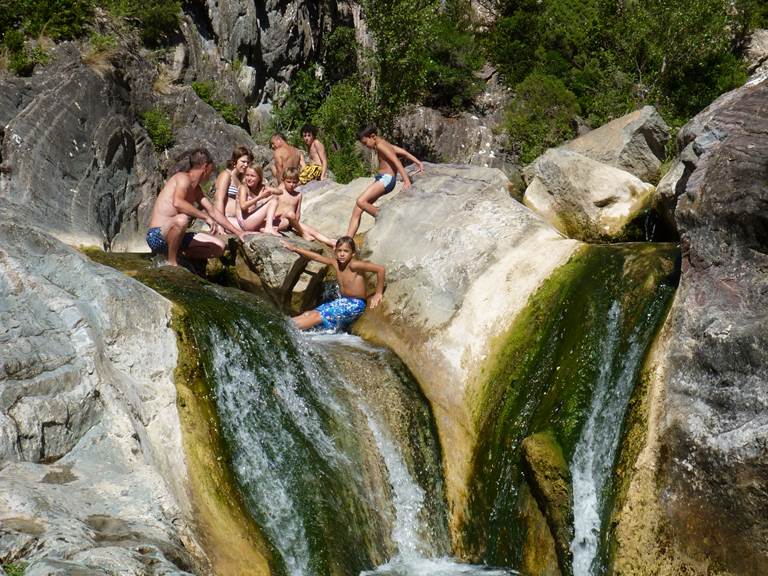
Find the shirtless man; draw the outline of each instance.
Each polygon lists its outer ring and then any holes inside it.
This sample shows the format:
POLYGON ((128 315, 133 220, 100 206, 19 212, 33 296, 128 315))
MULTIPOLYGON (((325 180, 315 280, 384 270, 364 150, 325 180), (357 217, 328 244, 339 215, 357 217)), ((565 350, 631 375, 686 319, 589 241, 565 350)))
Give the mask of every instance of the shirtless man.
POLYGON ((172 266, 178 266, 177 258, 179 253, 191 259, 205 259, 222 255, 225 247, 225 242, 215 236, 220 225, 243 241, 244 237, 243 231, 233 225, 203 194, 200 185, 210 178, 214 165, 211 155, 204 147, 185 152, 179 157, 173 174, 167 181, 155 201, 146 238, 147 243, 153 252, 167 255, 167 263, 172 266), (204 219, 210 227, 210 234, 185 232, 192 218, 204 219), (195 204, 202 206, 202 210, 198 209, 195 204))
POLYGON ((379 173, 375 176, 374 180, 357 199, 348 227, 347 236, 354 237, 359 227, 363 210, 376 218, 380 210, 372 204, 380 197, 391 192, 395 187, 398 174, 403 178, 403 189, 410 187, 411 182, 399 158, 401 156, 410 160, 418 166, 417 174, 423 171, 423 164, 414 156, 404 149, 393 145, 379 136, 375 127, 369 126, 359 132, 358 137, 361 143, 368 148, 376 151, 379 161, 379 173))
POLYGON ((305 184, 312 180, 325 180, 327 176, 328 163, 325 148, 321 141, 317 139, 317 130, 312 124, 305 124, 301 129, 302 138, 306 146, 309 156, 309 163, 303 167, 300 176, 300 183, 305 184))
POLYGON ((270 140, 270 145, 274 152, 273 159, 274 168, 273 173, 279 186, 282 183, 284 174, 287 169, 292 168, 299 169, 303 160, 301 152, 286 141, 283 135, 279 133, 274 133, 270 140))
POLYGON ((335 241, 307 224, 300 224, 302 193, 298 190, 299 180, 299 171, 295 168, 290 168, 285 172, 283 181, 279 188, 281 192, 277 197, 277 205, 271 227, 268 222, 264 232, 271 234, 277 234, 282 231, 292 228, 294 232, 306 240, 317 240, 331 247, 335 247, 335 241))

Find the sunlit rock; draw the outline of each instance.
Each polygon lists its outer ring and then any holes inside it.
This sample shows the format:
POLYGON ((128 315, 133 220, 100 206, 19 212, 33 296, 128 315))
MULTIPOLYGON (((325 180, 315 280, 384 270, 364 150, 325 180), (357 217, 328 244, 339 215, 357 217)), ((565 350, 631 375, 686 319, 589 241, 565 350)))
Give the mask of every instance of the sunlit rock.
POLYGON ((701 145, 699 158, 679 197, 675 213, 683 247, 682 278, 669 319, 648 368, 649 387, 645 397, 647 431, 627 447, 632 469, 617 518, 615 572, 638 574, 705 574, 713 564, 732 574, 760 574, 768 572, 765 479, 768 475, 768 393, 768 314, 768 241, 765 233, 768 210, 768 182, 765 177, 768 164, 768 79, 727 93, 688 124, 683 133, 699 134, 692 141, 701 145))
POLYGON ((645 182, 657 182, 659 177, 659 169, 666 155, 665 147, 670 137, 669 128, 653 106, 646 106, 614 120, 562 145, 561 148, 579 153, 591 159, 626 171, 645 182))
MULTIPOLYGON (((524 307, 530 295, 552 271, 566 261, 580 243, 566 239, 527 208, 509 197, 507 178, 499 170, 465 166, 425 165, 424 175, 414 175, 412 187, 403 191, 400 187, 382 199, 378 220, 363 218, 361 256, 386 266, 387 286, 381 307, 365 314, 354 329, 369 338, 390 346, 414 372, 432 407, 445 453, 447 492, 453 512, 452 525, 459 525, 465 512, 467 486, 476 433, 474 397, 485 384, 483 369, 494 353, 497 337, 509 328, 516 313, 524 307)), ((332 235, 344 231, 355 199, 371 179, 359 179, 344 187, 337 185, 314 197, 308 192, 303 209, 306 221, 332 235)))
POLYGON ((192 514, 173 377, 177 359, 175 336, 169 328, 170 303, 126 276, 96 264, 40 231, 4 219, 0 231, 0 289, 3 305, 0 314, 0 439, 0 507, 5 537, 0 541, 0 559, 21 558, 30 564, 27 573, 33 574, 44 565, 61 561, 72 570, 85 568, 111 570, 143 564, 142 544, 157 566, 174 573, 192 573, 203 559, 192 529, 192 514), (96 527, 96 517, 106 519, 96 527), (105 540, 115 544, 104 549, 105 540))
POLYGON ((575 152, 560 148, 549 150, 525 169, 528 184, 524 198, 525 204, 540 214, 566 236, 587 241, 604 241, 620 237, 629 223, 650 205, 655 188, 627 172, 601 163, 575 152))

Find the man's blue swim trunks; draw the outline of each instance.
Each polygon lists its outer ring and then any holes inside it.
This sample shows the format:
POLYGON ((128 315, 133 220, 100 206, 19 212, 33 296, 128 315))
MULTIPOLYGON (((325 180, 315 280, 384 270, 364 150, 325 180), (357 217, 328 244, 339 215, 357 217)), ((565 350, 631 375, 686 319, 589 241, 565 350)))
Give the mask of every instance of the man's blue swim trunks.
MULTIPOLYGON (((167 254, 168 246, 166 241, 161 232, 161 227, 154 227, 149 229, 146 235, 146 241, 153 253, 167 254)), ((194 237, 194 233, 190 232, 187 232, 182 239, 180 249, 184 249, 188 247, 194 237)))
POLYGON ((365 310, 367 302, 363 299, 344 297, 340 298, 321 305, 315 309, 320 313, 322 319, 321 328, 329 330, 335 330, 346 327, 360 317, 365 310))
POLYGON ((386 173, 378 173, 374 178, 375 181, 381 181, 384 185, 384 194, 390 193, 394 188, 396 184, 396 178, 394 175, 386 173))

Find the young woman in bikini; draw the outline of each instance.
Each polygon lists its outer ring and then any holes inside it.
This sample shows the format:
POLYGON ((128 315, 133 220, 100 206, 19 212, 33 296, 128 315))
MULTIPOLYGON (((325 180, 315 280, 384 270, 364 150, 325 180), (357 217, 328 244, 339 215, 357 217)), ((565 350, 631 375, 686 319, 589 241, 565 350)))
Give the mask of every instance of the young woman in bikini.
POLYGON ((214 206, 223 213, 234 226, 240 228, 237 217, 239 210, 237 204, 238 191, 247 168, 253 160, 253 155, 247 148, 240 146, 234 149, 226 168, 220 172, 215 181, 214 206))

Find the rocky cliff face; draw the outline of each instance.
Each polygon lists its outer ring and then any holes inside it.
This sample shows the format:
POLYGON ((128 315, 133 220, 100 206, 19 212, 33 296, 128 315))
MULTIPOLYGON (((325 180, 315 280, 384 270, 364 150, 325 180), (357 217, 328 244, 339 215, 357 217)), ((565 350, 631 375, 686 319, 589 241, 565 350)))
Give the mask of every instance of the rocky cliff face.
POLYGON ((766 504, 768 405, 768 219, 768 80, 756 81, 726 95, 691 121, 681 133, 697 147, 696 163, 681 189, 675 212, 683 247, 682 279, 670 319, 651 366, 647 435, 637 457, 626 501, 618 517, 616 574, 704 574, 713 568, 734 574, 760 574, 768 572, 768 511, 766 504))

